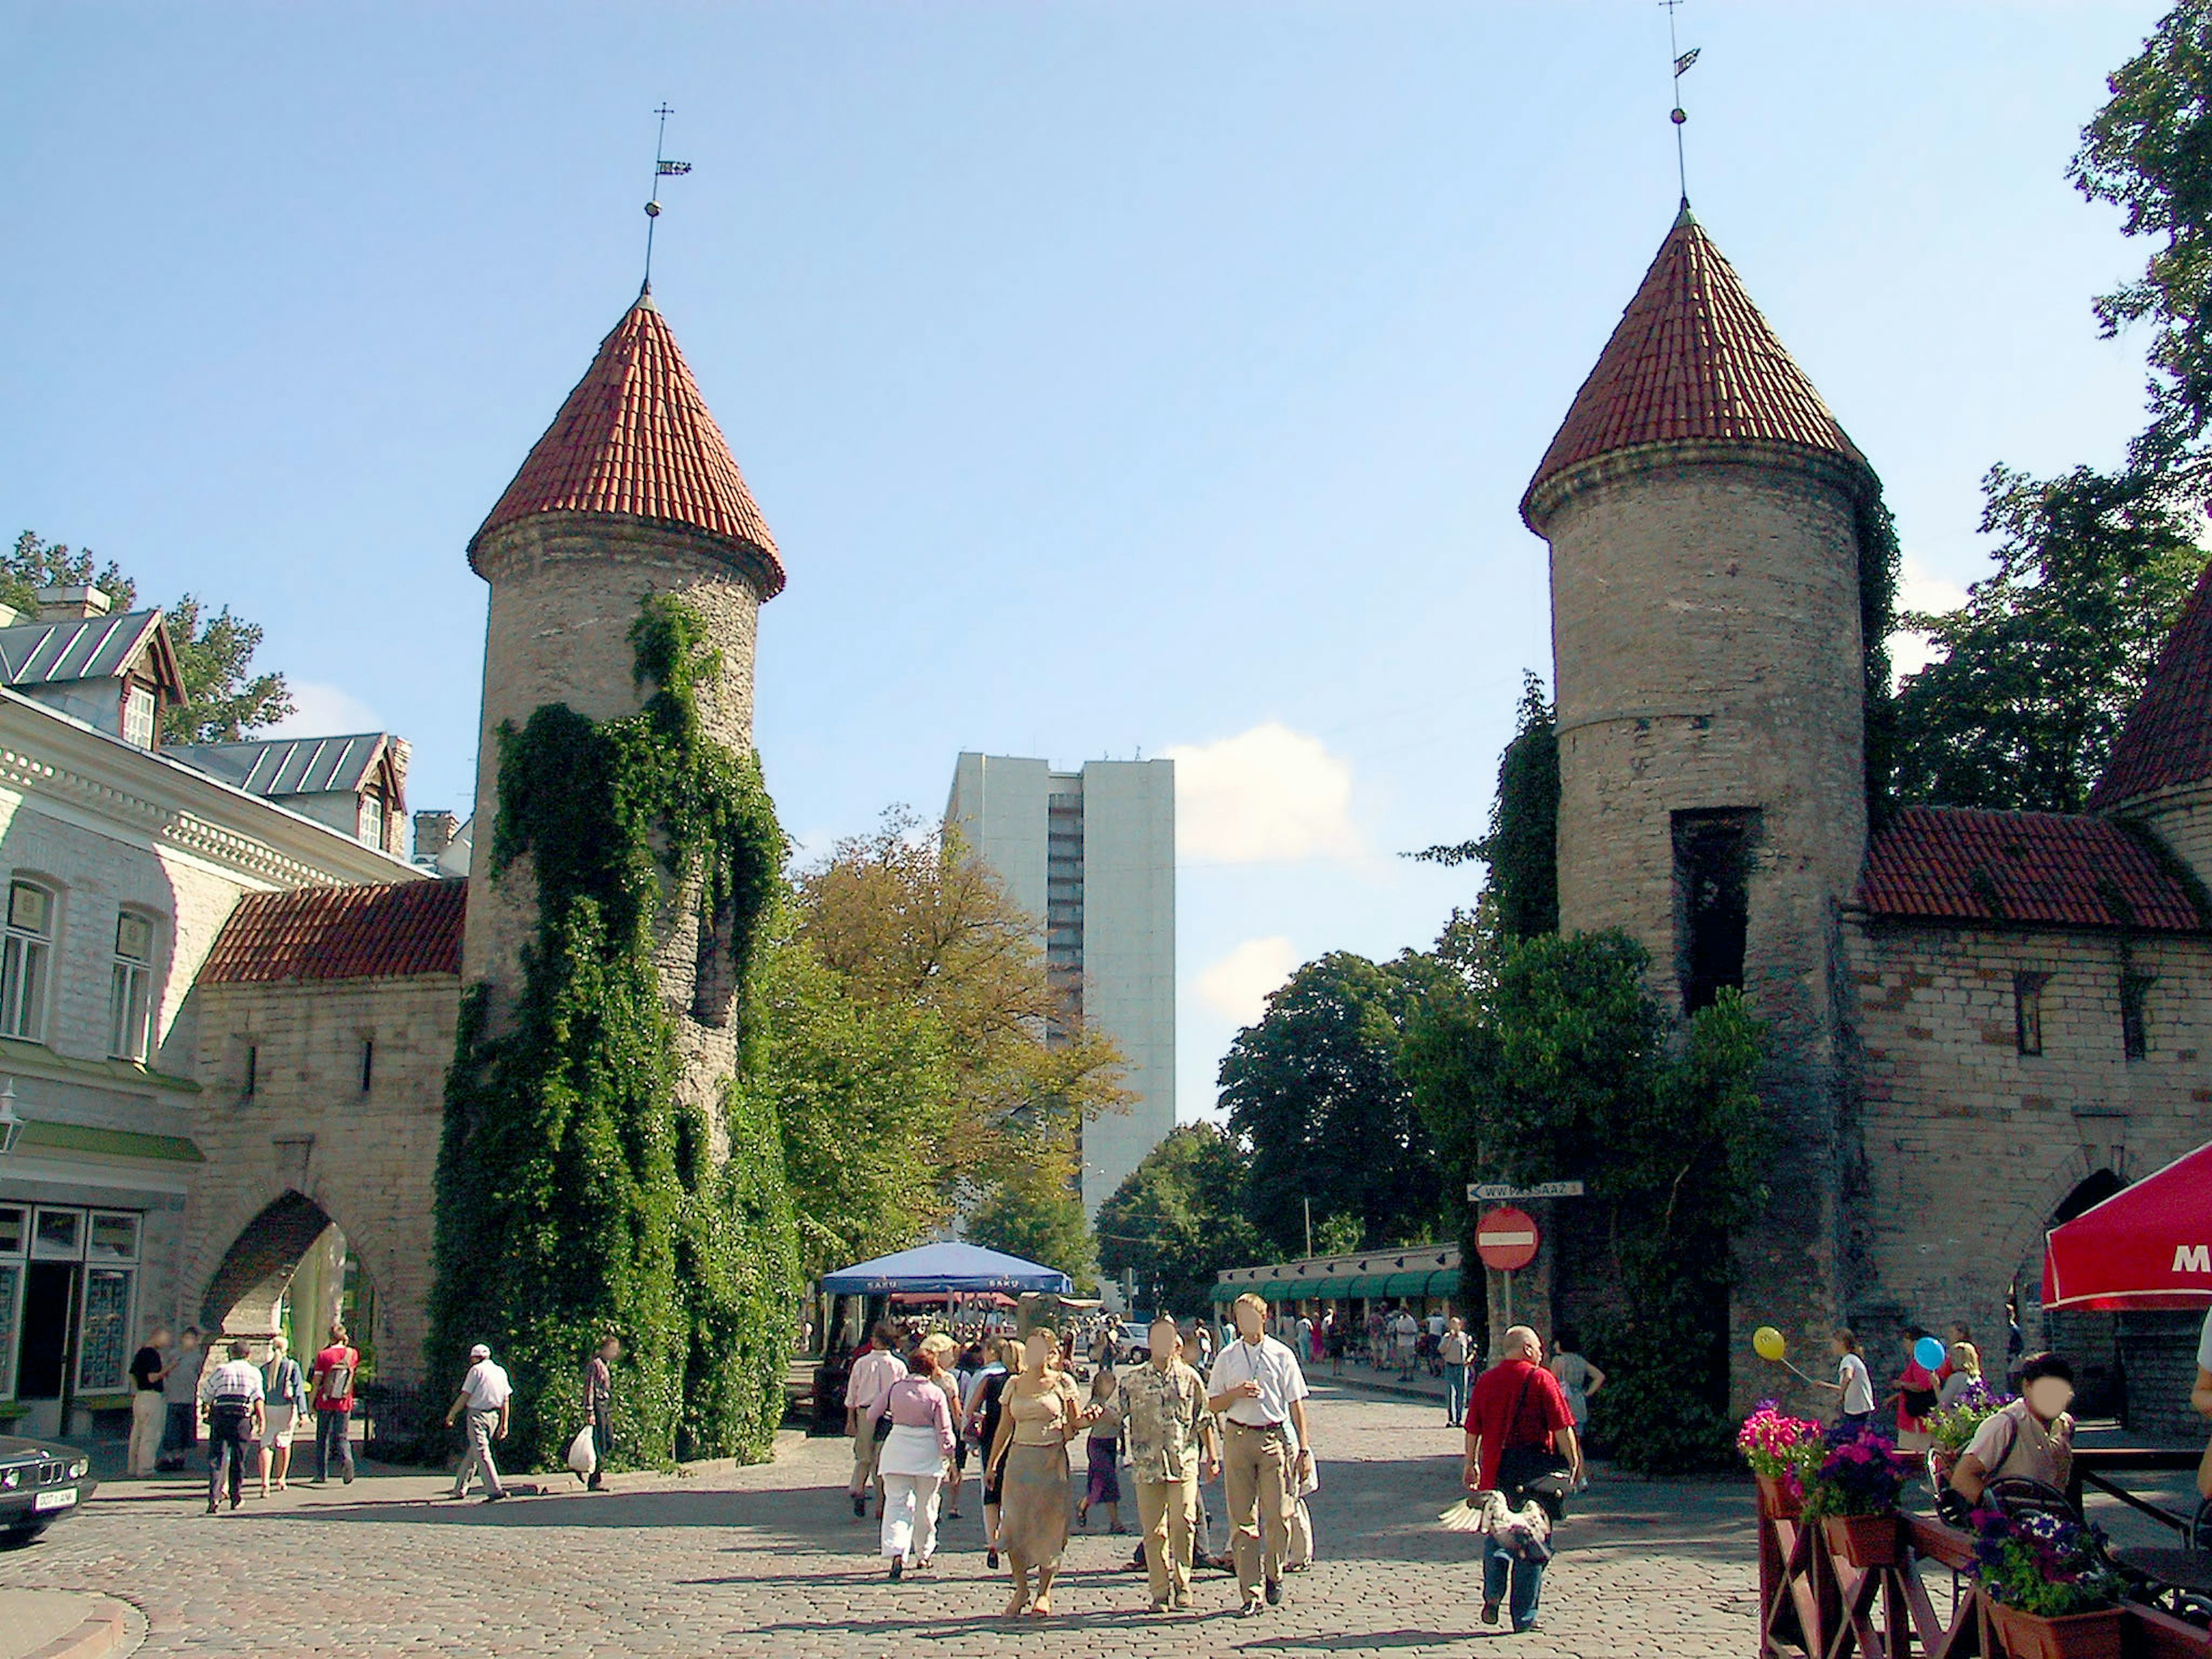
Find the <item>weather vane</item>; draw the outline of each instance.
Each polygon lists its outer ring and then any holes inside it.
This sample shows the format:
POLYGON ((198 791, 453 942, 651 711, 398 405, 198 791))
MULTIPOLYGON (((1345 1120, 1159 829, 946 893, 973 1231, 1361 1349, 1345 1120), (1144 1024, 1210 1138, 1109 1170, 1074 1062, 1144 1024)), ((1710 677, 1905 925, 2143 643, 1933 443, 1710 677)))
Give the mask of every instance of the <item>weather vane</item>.
POLYGON ((1676 32, 1675 11, 1686 0, 1658 0, 1668 17, 1670 54, 1673 59, 1674 97, 1669 118, 1674 128, 1677 140, 1678 179, 1683 208, 1687 209, 1686 175, 1683 128, 1687 118, 1681 103, 1680 82, 1682 76, 1696 63, 1700 49, 1694 46, 1686 52, 1680 52, 1676 32))
POLYGON ((666 159, 665 155, 665 120, 674 111, 664 101, 655 111, 659 122, 653 189, 644 210, 648 219, 648 231, 641 295, 650 294, 650 276, 654 231, 661 210, 658 198, 661 179, 684 176, 691 171, 691 163, 666 159))

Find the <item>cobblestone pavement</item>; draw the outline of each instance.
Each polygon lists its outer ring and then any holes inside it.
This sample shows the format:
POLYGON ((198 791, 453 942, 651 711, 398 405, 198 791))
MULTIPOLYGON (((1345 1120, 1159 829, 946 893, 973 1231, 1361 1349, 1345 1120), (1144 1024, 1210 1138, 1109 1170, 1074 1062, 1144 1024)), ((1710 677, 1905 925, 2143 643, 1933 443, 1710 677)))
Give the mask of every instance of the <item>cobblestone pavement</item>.
POLYGON ((1441 1531, 1433 1516, 1456 1498, 1458 1439, 1433 1406, 1334 1389, 1323 1382, 1312 1408, 1323 1485, 1313 1503, 1321 1559, 1286 1582, 1285 1606, 1252 1620, 1233 1617, 1234 1580, 1202 1572, 1190 1616, 1149 1615, 1142 1575, 1121 1571, 1133 1540, 1095 1531, 1073 1538, 1049 1626, 1001 1620, 1006 1582, 985 1570, 975 1482, 962 1520, 948 1523, 934 1569, 896 1585, 885 1582, 873 1523, 854 1521, 843 1495, 845 1443, 786 1434, 773 1465, 614 1478, 602 1495, 546 1478, 548 1493, 493 1505, 440 1499, 451 1480, 418 1474, 368 1474, 353 1486, 301 1487, 211 1519, 180 1481, 111 1483, 82 1513, 0 1561, 0 1586, 106 1591, 146 1612, 149 1653, 410 1655, 722 1655, 872 1659, 872 1656, 1152 1655, 1162 1649, 1407 1656, 1467 1652, 1495 1640, 1497 1655, 1704 1656, 1753 1651, 1756 1571, 1750 1486, 1601 1481, 1563 1529, 1543 1598, 1544 1631, 1517 1637, 1482 1632, 1474 1541, 1441 1531))

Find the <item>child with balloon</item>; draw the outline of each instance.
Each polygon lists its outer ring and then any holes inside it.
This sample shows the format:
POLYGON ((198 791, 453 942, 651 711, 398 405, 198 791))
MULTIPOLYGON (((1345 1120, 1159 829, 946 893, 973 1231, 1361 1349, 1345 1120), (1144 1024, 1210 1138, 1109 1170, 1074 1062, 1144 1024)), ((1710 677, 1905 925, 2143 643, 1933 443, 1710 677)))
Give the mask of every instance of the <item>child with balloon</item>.
POLYGON ((1926 1418, 1936 1407, 1939 1387, 1936 1372, 1947 1358, 1942 1340, 1916 1324, 1906 1328, 1904 1338, 1907 1352, 1906 1364, 1893 1382, 1892 1398, 1895 1399, 1898 1447, 1901 1453, 1923 1454, 1932 1443, 1926 1418))

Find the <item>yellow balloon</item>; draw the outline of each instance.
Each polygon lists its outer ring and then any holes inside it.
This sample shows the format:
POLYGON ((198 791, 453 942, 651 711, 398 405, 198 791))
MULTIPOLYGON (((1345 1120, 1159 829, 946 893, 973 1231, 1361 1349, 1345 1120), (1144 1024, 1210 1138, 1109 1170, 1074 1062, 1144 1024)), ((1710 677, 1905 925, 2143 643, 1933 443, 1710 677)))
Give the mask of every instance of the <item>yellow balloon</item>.
POLYGON ((1771 1362, 1778 1362, 1784 1359, 1787 1352, 1786 1340, 1779 1330, 1771 1326, 1761 1326, 1753 1334, 1753 1346, 1759 1357, 1771 1362))

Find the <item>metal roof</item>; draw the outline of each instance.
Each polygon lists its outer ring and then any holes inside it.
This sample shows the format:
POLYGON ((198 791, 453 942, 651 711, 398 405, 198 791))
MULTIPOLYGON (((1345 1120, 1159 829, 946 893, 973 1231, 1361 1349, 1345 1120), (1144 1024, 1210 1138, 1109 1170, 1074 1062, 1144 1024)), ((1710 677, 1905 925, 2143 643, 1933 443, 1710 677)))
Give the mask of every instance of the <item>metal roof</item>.
POLYGON ((337 792, 357 793, 363 788, 392 738, 387 733, 372 732, 329 737, 255 740, 165 747, 163 754, 253 793, 270 798, 337 792))
MULTIPOLYGON (((147 609, 118 615, 43 623, 26 623, 0 629, 0 676, 8 685, 18 687, 121 677, 161 627, 162 612, 147 609)), ((173 679, 173 672, 164 678, 156 664, 155 678, 173 679)))

